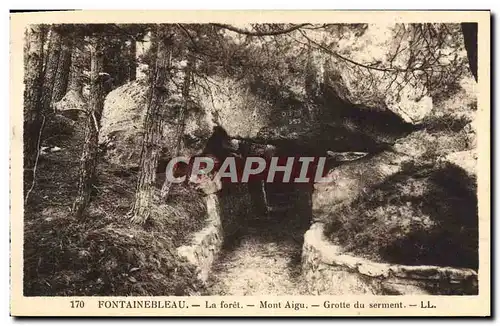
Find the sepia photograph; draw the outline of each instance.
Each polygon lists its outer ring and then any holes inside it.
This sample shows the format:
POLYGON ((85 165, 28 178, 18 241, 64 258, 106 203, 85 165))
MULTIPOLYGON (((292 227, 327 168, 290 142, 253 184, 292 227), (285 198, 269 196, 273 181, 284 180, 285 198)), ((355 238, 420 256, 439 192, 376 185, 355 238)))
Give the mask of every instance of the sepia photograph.
MULTIPOLYGON (((480 231, 480 223, 489 228, 489 210, 480 214, 478 193, 489 197, 489 76, 480 73, 482 63, 489 71, 489 58, 479 56, 478 16, 489 22, 488 10, 468 20, 426 20, 424 12, 408 23, 394 12, 393 19, 347 21, 340 19, 277 21, 170 21, 167 14, 162 22, 112 20, 113 13, 106 13, 108 21, 26 20, 16 40, 19 66, 20 95, 19 120, 15 135, 22 167, 18 181, 21 199, 11 219, 23 219, 12 236, 20 236, 18 269, 21 298, 96 297, 95 310, 157 308, 160 315, 168 309, 218 309, 221 315, 259 309, 259 315, 271 315, 280 310, 314 315, 344 308, 406 310, 415 314, 434 308, 431 297, 472 299, 489 293, 489 283, 480 294, 480 279, 489 282, 489 266, 489 253, 480 261, 480 250, 489 250, 489 230, 480 231), (487 154, 482 177, 478 177, 478 157, 487 154), (479 103, 480 93, 487 99, 479 103)), ((91 302, 67 299, 67 309, 87 309, 91 302)), ((485 39, 489 46, 489 24, 485 39)))

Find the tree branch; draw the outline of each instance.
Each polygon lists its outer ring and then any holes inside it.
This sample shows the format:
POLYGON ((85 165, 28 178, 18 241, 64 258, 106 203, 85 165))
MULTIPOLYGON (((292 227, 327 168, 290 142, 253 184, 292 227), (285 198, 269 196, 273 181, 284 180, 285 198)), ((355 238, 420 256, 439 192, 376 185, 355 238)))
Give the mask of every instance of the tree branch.
POLYGON ((174 24, 183 31, 189 38, 194 47, 194 48, 198 48, 198 44, 197 43, 194 39, 193 37, 189 32, 183 25, 184 24, 174 24))
POLYGON ((264 32, 254 32, 243 29, 230 25, 226 24, 212 23, 211 25, 229 30, 240 34, 252 36, 264 36, 279 35, 289 33, 293 31, 297 30, 305 26, 311 25, 310 23, 298 24, 286 29, 274 31, 264 32))
POLYGON ((146 40, 142 38, 137 37, 137 36, 130 33, 124 28, 120 26, 118 25, 120 24, 110 24, 111 26, 121 34, 127 35, 129 39, 138 42, 146 42, 146 40))
POLYGON ((332 51, 326 47, 316 42, 308 37, 305 33, 301 31, 302 36, 305 38, 311 43, 315 45, 321 49, 325 52, 338 58, 342 60, 346 61, 350 63, 364 68, 369 69, 386 72, 402 72, 406 70, 391 68, 393 69, 387 68, 380 68, 363 64, 352 60, 337 53, 332 51))

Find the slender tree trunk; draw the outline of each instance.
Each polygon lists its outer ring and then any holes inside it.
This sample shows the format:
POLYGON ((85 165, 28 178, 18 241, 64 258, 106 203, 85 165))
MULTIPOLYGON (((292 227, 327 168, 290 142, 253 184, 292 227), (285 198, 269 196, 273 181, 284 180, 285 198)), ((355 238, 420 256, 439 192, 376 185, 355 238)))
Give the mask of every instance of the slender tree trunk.
POLYGON ((104 50, 102 40, 100 36, 94 36, 90 38, 91 50, 91 69, 90 84, 89 107, 86 124, 85 137, 82 154, 80 161, 79 179, 77 196, 73 205, 73 211, 76 216, 81 217, 85 211, 90 200, 91 192, 95 179, 98 154, 98 136, 100 125, 101 116, 103 111, 105 94, 103 82, 101 75, 104 61, 104 50))
POLYGON ((51 111, 52 97, 57 74, 61 49, 62 38, 60 34, 52 27, 45 69, 45 75, 43 84, 42 101, 42 111, 45 113, 50 113, 51 111))
MULTIPOLYGON (((182 93, 184 101, 184 104, 181 110, 180 109, 178 120, 177 118, 178 126, 176 136, 176 143, 174 151, 174 156, 178 156, 181 150, 182 143, 182 139, 184 134, 185 126, 185 118, 189 109, 189 103, 190 85, 192 73, 192 68, 193 64, 192 59, 189 55, 187 64, 185 70, 182 93)), ((172 184, 166 177, 161 189, 161 198, 166 201, 172 184)))
POLYGON ((163 27, 158 27, 152 34, 152 46, 155 54, 154 61, 150 68, 150 76, 147 107, 147 112, 144 124, 144 136, 142 146, 139 173, 135 201, 132 212, 132 221, 136 223, 143 223, 148 219, 151 205, 155 198, 155 187, 154 183, 156 175, 156 171, 158 160, 162 147, 161 141, 163 124, 162 111, 166 99, 168 95, 165 85, 167 79, 171 56, 169 46, 166 42, 165 35, 163 27))
POLYGON ((73 44, 71 39, 65 39, 62 43, 62 48, 55 77, 52 98, 52 105, 62 99, 66 93, 68 86, 69 77, 71 65, 71 60, 73 49, 73 44))
POLYGON ((25 64, 24 77, 24 130, 23 134, 24 152, 24 194, 26 195, 34 181, 35 175, 35 164, 38 156, 39 144, 39 137, 41 130, 41 125, 42 119, 40 110, 41 108, 41 96, 43 80, 43 71, 44 53, 43 49, 46 33, 46 28, 41 25, 32 25, 27 28, 25 43, 25 55, 24 60, 25 64))
POLYGON ((131 42, 129 48, 129 81, 133 81, 136 80, 137 61, 136 58, 137 47, 137 43, 135 40, 131 40, 131 42))

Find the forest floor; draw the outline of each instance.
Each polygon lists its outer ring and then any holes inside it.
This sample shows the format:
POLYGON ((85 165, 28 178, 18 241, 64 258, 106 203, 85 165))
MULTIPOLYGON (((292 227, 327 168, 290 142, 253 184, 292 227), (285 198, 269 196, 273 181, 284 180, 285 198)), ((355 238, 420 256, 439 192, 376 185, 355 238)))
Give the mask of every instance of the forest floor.
POLYGON ((101 158, 97 170, 98 177, 92 192, 92 200, 83 218, 74 217, 71 210, 78 182, 78 174, 84 134, 83 119, 72 124, 62 119, 59 123, 46 125, 43 146, 57 145, 61 150, 40 156, 37 168, 36 182, 25 207, 24 224, 24 294, 28 296, 79 295, 186 295, 199 290, 202 285, 193 280, 194 268, 177 256, 176 248, 190 241, 192 234, 206 225, 206 207, 202 197, 195 189, 182 185, 172 188, 168 201, 152 206, 152 218, 143 225, 131 223, 129 213, 133 204, 137 176, 136 172, 109 164, 101 158))
POLYGON ((300 268, 303 237, 305 231, 303 226, 288 220, 266 218, 249 226, 233 239, 227 241, 228 245, 224 248, 219 258, 214 264, 208 283, 208 294, 213 295, 296 295, 307 294, 304 285, 301 281, 301 273, 300 268))

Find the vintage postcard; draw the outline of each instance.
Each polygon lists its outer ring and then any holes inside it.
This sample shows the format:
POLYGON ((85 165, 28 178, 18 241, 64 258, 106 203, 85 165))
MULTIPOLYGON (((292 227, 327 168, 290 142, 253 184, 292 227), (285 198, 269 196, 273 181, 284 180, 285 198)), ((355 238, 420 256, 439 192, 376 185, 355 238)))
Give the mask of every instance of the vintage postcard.
POLYGON ((68 11, 62 12, 11 13, 11 23, 11 314, 15 316, 491 316, 490 212, 490 11, 68 11))

